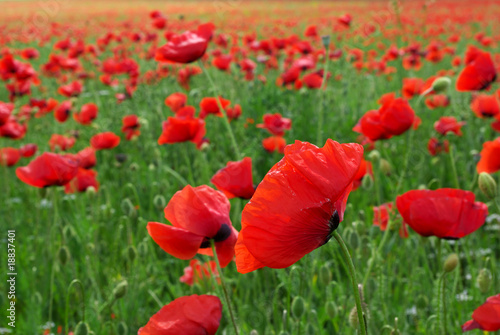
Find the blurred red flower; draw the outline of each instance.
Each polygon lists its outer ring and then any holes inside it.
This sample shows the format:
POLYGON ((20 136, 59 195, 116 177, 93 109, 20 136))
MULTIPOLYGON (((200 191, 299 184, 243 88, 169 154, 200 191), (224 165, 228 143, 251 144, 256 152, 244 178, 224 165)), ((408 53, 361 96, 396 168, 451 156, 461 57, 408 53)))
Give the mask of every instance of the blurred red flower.
POLYGON ((290 130, 292 122, 289 118, 284 118, 279 112, 274 114, 265 114, 263 117, 263 124, 258 124, 256 128, 260 128, 268 130, 272 134, 278 136, 283 136, 286 130, 290 130))
POLYGON ((471 110, 475 113, 477 117, 481 118, 490 117, 494 117, 500 113, 500 106, 497 99, 495 95, 480 94, 476 96, 473 100, 471 104, 471 110))
POLYGON ((476 169, 478 173, 484 172, 489 173, 493 173, 500 170, 500 137, 499 137, 492 141, 487 141, 483 144, 483 148, 480 154, 481 158, 477 164, 476 169))
POLYGON ((65 184, 65 193, 70 193, 83 192, 87 190, 87 188, 92 187, 97 191, 99 188, 99 184, 96 179, 97 175, 96 171, 79 168, 78 167, 78 171, 75 177, 69 183, 65 184))
POLYGON ((16 174, 19 179, 25 183, 32 186, 41 188, 51 186, 61 186, 67 183, 76 176, 78 169, 77 162, 57 154, 46 152, 36 158, 24 167, 20 167, 16 169, 16 174))
POLYGON ((284 148, 285 150, 286 143, 285 139, 281 136, 272 136, 262 140, 262 145, 265 150, 269 152, 273 152, 276 151, 282 154, 284 153, 284 148))
POLYGON ((216 188, 224 193, 228 199, 236 197, 244 199, 250 199, 254 193, 255 190, 253 185, 252 172, 252 159, 246 156, 243 160, 236 162, 228 162, 226 166, 218 171, 211 179, 211 181, 216 187, 216 188))
POLYGON ((80 113, 74 113, 73 116, 74 120, 83 125, 90 125, 95 118, 97 117, 98 113, 98 108, 96 104, 92 103, 84 104, 81 108, 80 113))
POLYGON ((472 320, 467 321, 462 327, 463 332, 478 329, 485 331, 491 331, 491 332, 500 330, 500 294, 487 298, 486 302, 480 306, 473 312, 472 316, 472 320))
POLYGON ((203 138, 206 133, 205 124, 204 120, 196 118, 190 118, 168 117, 167 121, 163 122, 162 133, 157 141, 159 145, 176 143, 189 141, 196 144, 198 148, 202 145, 203 138))
POLYGON ((135 115, 128 115, 123 117, 122 122, 123 125, 121 131, 126 135, 126 139, 129 140, 140 135, 140 124, 137 116, 135 115))
POLYGON ((179 110, 186 105, 187 100, 187 96, 183 93, 178 92, 174 93, 173 93, 166 98, 165 101, 165 105, 169 107, 175 114, 179 110))
POLYGON ((184 268, 184 275, 180 277, 180 282, 185 283, 190 286, 201 281, 210 279, 213 275, 216 277, 218 282, 220 283, 219 275, 215 261, 210 261, 203 263, 196 259, 191 259, 189 266, 184 268))
POLYGON ((21 157, 20 151, 17 149, 11 147, 8 147, 4 148, 0 148, 0 166, 12 166, 16 164, 19 160, 21 157))
POLYGON ((459 76, 456 82, 456 89, 459 91, 473 91, 482 90, 488 88, 491 83, 495 81, 497 74, 490 54, 473 47, 468 48, 465 59, 466 66, 459 75, 459 76))
POLYGON ((115 134, 112 132, 105 132, 94 135, 90 140, 90 143, 93 148, 97 150, 110 149, 111 149, 119 145, 120 141, 120 137, 115 134))
POLYGON ((458 136, 462 136, 461 128, 467 123, 465 122, 459 122, 453 117, 448 117, 444 116, 446 117, 441 117, 439 120, 434 123, 434 129, 439 133, 442 135, 446 135, 451 132, 458 136))

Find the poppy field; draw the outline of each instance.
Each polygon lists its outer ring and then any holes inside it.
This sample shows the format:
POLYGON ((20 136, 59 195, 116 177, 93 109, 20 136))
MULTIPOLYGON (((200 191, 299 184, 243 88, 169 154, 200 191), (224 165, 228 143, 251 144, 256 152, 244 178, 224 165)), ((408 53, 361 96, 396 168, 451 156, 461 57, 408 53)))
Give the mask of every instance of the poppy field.
POLYGON ((0 334, 64 334, 82 335, 249 334, 500 334, 500 201, 498 193, 500 159, 500 1, 256 1, 244 0, 174 1, 100 1, 42 0, 0 2, 0 268, 0 334))

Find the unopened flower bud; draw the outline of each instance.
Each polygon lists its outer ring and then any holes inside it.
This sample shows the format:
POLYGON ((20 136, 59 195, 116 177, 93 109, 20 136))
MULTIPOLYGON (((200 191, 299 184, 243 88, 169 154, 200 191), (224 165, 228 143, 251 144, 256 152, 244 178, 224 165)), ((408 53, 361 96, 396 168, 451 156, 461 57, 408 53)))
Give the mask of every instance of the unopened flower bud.
POLYGON ((131 262, 133 262, 135 259, 137 255, 137 251, 135 247, 133 245, 129 245, 126 252, 128 260, 131 262))
POLYGON ((386 160, 382 158, 381 160, 380 158, 379 165, 380 171, 385 175, 390 175, 392 169, 390 163, 386 160))
POLYGON ((84 322, 79 322, 76 327, 74 333, 74 335, 88 335, 90 330, 88 324, 84 322))
POLYGON ((325 305, 325 309, 326 313, 330 319, 334 319, 337 313, 336 312, 336 307, 334 302, 332 301, 327 301, 325 305))
POLYGON ((485 172, 481 172, 479 175, 478 182, 479 188, 482 192, 484 195, 490 199, 492 199, 496 198, 497 194, 497 185, 493 177, 489 174, 485 172))
POLYGON ((59 248, 57 256, 58 256, 59 261, 63 266, 67 263, 70 258, 70 252, 67 246, 64 245, 59 248))
POLYGON ((328 50, 329 48, 331 39, 330 35, 325 35, 320 38, 322 38, 322 42, 325 49, 328 50))
POLYGON ((366 174, 362 179, 362 188, 366 190, 370 190, 373 186, 373 178, 370 174, 366 174))
POLYGON ((451 254, 450 254, 445 261, 444 266, 444 271, 447 272, 451 272, 457 267, 459 260, 458 255, 455 253, 451 254))
POLYGON ((491 286, 492 280, 492 275, 491 273, 488 269, 484 268, 480 270, 480 271, 477 278, 477 282, 479 289, 482 293, 487 293, 489 290, 491 286))
POLYGON ((162 195, 156 195, 153 200, 154 206, 155 204, 156 209, 161 210, 163 210, 166 206, 166 201, 164 196, 162 195))
POLYGON ((113 295, 115 299, 119 299, 123 297, 126 293, 127 292, 128 282, 125 280, 124 280, 118 284, 114 289, 113 291, 113 295))
POLYGON ((349 317, 349 323, 354 329, 358 329, 359 325, 359 321, 356 307, 353 307, 350 312, 349 317))
POLYGON ((321 285, 325 287, 330 283, 332 279, 332 275, 331 271, 327 265, 325 264, 319 268, 319 282, 321 285))
POLYGON ((123 322, 123 321, 119 323, 117 329, 117 334, 120 335, 128 335, 128 327, 125 322, 123 322))
POLYGON ((303 298, 299 296, 298 296, 293 299, 291 308, 292 310, 293 315, 298 319, 300 319, 304 313, 305 311, 305 303, 303 298))
POLYGON ((378 162, 381 157, 380 152, 377 150, 373 150, 368 154, 368 158, 371 162, 375 163, 378 162))
POLYGON ((135 218, 137 215, 137 211, 136 209, 129 198, 126 198, 122 200, 121 207, 124 214, 131 218, 135 218))
POLYGON ((447 77, 439 77, 435 79, 432 84, 432 91, 436 93, 441 93, 446 91, 451 84, 451 79, 447 77))

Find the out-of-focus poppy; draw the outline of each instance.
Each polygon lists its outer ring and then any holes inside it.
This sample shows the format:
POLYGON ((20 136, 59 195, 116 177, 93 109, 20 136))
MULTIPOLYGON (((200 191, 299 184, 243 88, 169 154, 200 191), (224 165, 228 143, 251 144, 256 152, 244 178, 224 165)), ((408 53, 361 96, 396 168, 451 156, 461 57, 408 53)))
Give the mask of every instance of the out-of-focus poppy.
POLYGON ((262 140, 262 145, 265 150, 269 152, 273 152, 276 151, 282 154, 284 153, 284 148, 285 150, 286 143, 285 139, 281 136, 272 136, 262 140))
POLYGON ((187 101, 187 97, 184 93, 176 92, 177 93, 173 93, 166 98, 165 101, 165 105, 169 107, 175 113, 177 113, 177 111, 185 106, 187 101))
POLYGON ((434 129, 439 133, 442 135, 446 135, 451 132, 458 136, 462 136, 461 128, 467 123, 463 121, 459 122, 453 117, 441 117, 439 120, 434 123, 434 129))
POLYGON ((90 143, 93 148, 97 150, 110 149, 111 149, 119 145, 120 141, 120 137, 115 134, 112 132, 105 132, 94 135, 90 140, 90 143))
POLYGON ((179 35, 172 36, 166 44, 157 49, 155 59, 160 62, 189 63, 193 62, 199 59, 204 55, 208 45, 208 40, 204 33, 197 31, 187 31, 179 35))
POLYGON ((246 156, 243 160, 236 162, 228 162, 226 166, 218 171, 211 179, 211 182, 216 186, 218 190, 222 191, 226 196, 229 199, 236 197, 244 199, 250 199, 254 193, 255 190, 253 185, 252 170, 252 159, 246 156))
POLYGON ((123 125, 121 131, 126 135, 126 139, 129 140, 140 135, 140 124, 137 116, 135 115, 128 115, 123 117, 122 122, 123 125))
POLYGON ((286 130, 291 129, 292 121, 288 118, 284 118, 279 112, 274 114, 265 114, 263 117, 263 124, 258 124, 256 128, 260 128, 268 130, 272 134, 278 136, 283 136, 286 130))
POLYGON ((36 152, 38 148, 38 147, 36 144, 30 143, 23 146, 19 149, 19 152, 22 157, 28 158, 33 156, 36 152))
POLYGON ((355 176, 353 180, 353 185, 352 189, 353 191, 359 188, 360 187, 364 176, 368 174, 372 178, 373 178, 373 174, 372 163, 368 161, 367 161, 363 158, 360 164, 358 171, 355 176))
POLYGON ((21 124, 16 121, 12 119, 11 119, 1 126, 0 127, 0 137, 4 137, 14 139, 20 139, 24 137, 26 133, 27 129, 27 125, 21 124))
POLYGON ((191 286, 196 283, 209 279, 214 275, 220 282, 219 274, 217 269, 216 262, 211 260, 205 263, 201 263, 198 259, 191 259, 189 266, 184 268, 184 275, 180 277, 180 282, 185 283, 191 286))
POLYGON ((422 79, 418 78, 404 78, 403 80, 403 84, 402 93, 404 98, 409 99, 416 95, 420 95, 423 92, 422 89, 424 85, 424 81, 422 79))
POLYGON ((342 220, 348 196, 352 188, 352 183, 363 157, 363 147, 358 144, 340 144, 329 139, 323 147, 319 148, 309 143, 297 141, 285 148, 285 155, 266 175, 242 213, 242 228, 235 248, 237 269, 241 273, 247 273, 265 266, 273 268, 285 268, 295 263, 308 253, 321 246, 329 240, 331 234, 342 220))
POLYGON ((14 108, 14 104, 12 103, 5 103, 0 101, 0 126, 4 125, 9 119, 12 112, 14 108))
POLYGON ((188 184, 183 190, 176 192, 164 210, 165 217, 172 225, 168 225, 156 222, 148 222, 147 229, 152 238, 164 251, 177 258, 186 260, 192 258, 198 253, 213 256, 211 248, 211 240, 215 241, 215 247, 221 266, 226 267, 234 257, 234 247, 238 233, 232 226, 229 216, 230 204, 226 196, 221 192, 204 185, 194 188, 188 184))
POLYGON ((448 96, 444 94, 437 94, 426 98, 425 102, 426 106, 430 109, 440 108, 448 106, 450 104, 450 100, 448 96))
POLYGON ((18 162, 21 157, 20 152, 18 149, 10 147, 5 147, 7 148, 0 148, 0 166, 7 166, 9 167, 14 165, 18 162))
MULTIPOLYGON (((381 231, 385 231, 388 227, 387 226, 390 221, 391 217, 395 216, 395 210, 393 202, 389 202, 379 205, 381 206, 374 206, 373 209, 374 214, 373 221, 373 225, 378 226, 381 231)), ((409 235, 404 221, 399 230, 399 235, 403 238, 407 238, 409 235)))
MULTIPOLYGON (((207 115, 212 114, 216 116, 221 117, 223 116, 222 112, 219 107, 219 105, 216 98, 214 97, 206 97, 201 100, 200 105, 200 112, 199 117, 203 119, 207 116, 207 115)), ((219 102, 222 107, 224 111, 231 103, 230 101, 221 97, 219 97, 219 102)))
POLYGON ((459 91, 473 91, 482 90, 488 88, 491 83, 495 81, 497 74, 490 54, 482 51, 478 49, 473 52, 472 53, 470 47, 465 60, 466 66, 459 75, 456 84, 456 89, 459 91))
POLYGON ((81 168, 78 168, 78 171, 75 177, 69 183, 65 184, 65 193, 70 193, 83 192, 87 190, 87 188, 92 187, 97 191, 99 187, 99 183, 96 179, 97 175, 97 172, 81 168))
POLYGON ((50 150, 53 151, 59 150, 64 151, 66 151, 73 147, 76 141, 77 140, 73 137, 68 137, 61 135, 57 134, 53 134, 50 139, 49 142, 50 150))
POLYGON ((72 104, 71 100, 67 100, 65 101, 64 101, 55 108, 54 112, 54 116, 57 121, 61 123, 66 121, 70 115, 72 104))
POLYGON ((476 96, 473 100, 471 104, 471 108, 477 117, 481 118, 494 117, 500 113, 500 106, 497 99, 495 95, 480 94, 476 96))
POLYGON ((365 113, 360 120, 353 130, 362 134, 367 137, 370 141, 374 141, 382 139, 387 139, 393 136, 387 132, 382 123, 380 119, 380 115, 378 110, 373 110, 365 113))
POLYGON ((227 118, 231 121, 232 120, 236 120, 240 117, 242 113, 242 109, 240 105, 238 104, 237 104, 233 107, 227 107, 225 111, 226 111, 227 118))
POLYGON ((159 145, 176 143, 189 141, 196 144, 199 148, 206 133, 205 123, 204 120, 196 118, 186 118, 170 117, 163 123, 162 132, 158 140, 159 145))
POLYGON ((222 314, 222 304, 218 297, 210 295, 192 295, 178 298, 163 307, 154 315, 153 315, 145 326, 139 329, 138 335, 167 335, 190 334, 198 334, 215 335, 219 327, 220 321, 222 314))
POLYGON ((388 101, 382 105, 379 111, 380 116, 380 120, 384 128, 392 135, 399 135, 403 133, 409 129, 412 125, 415 117, 415 113, 406 100, 400 98, 396 98, 396 99, 388 101))
POLYGON ((476 169, 478 173, 485 172, 490 174, 500 170, 500 136, 494 140, 485 142, 483 146, 482 150, 480 154, 481 158, 477 164, 476 169))
POLYGON ((84 104, 81 108, 80 113, 74 113, 73 116, 74 120, 83 125, 90 125, 95 118, 97 117, 98 113, 98 108, 96 104, 92 103, 84 104))
POLYGON ((79 81, 75 81, 71 83, 66 85, 64 85, 59 87, 58 92, 62 95, 66 97, 72 97, 79 96, 82 92, 83 86, 79 81))
POLYGON ((492 332, 500 330, 500 294, 487 298, 486 302, 480 306, 473 312, 472 316, 472 320, 467 321, 462 327, 463 332, 478 329, 492 332))
POLYGON ((475 202, 475 196, 473 192, 457 189, 444 188, 435 190, 413 190, 397 197, 396 204, 399 212, 407 224, 416 232, 424 237, 431 236, 435 236, 446 239, 458 239, 470 234, 478 229, 484 224, 488 211, 486 204, 479 202, 475 202))
POLYGON ((449 142, 450 141, 446 140, 441 141, 434 137, 433 137, 428 141, 427 148, 428 150, 431 155, 431 156, 435 156, 440 153, 443 152, 449 153, 449 142))
POLYGON ((67 183, 75 177, 78 171, 78 166, 76 162, 57 154, 46 152, 36 158, 24 167, 20 167, 16 169, 16 174, 19 179, 25 183, 32 186, 41 188, 51 186, 61 186, 67 183))

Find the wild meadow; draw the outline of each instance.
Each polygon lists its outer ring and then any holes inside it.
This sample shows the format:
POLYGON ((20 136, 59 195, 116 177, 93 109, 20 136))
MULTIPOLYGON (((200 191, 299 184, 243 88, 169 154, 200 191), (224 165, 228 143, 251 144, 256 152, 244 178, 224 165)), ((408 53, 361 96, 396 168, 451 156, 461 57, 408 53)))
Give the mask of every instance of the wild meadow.
POLYGON ((187 1, 98 1, 42 0, 0 2, 0 301, 1 311, 0 334, 147 335, 182 334, 460 334, 500 334, 500 201, 498 194, 500 162, 500 1, 261 1, 239 0, 187 1))

